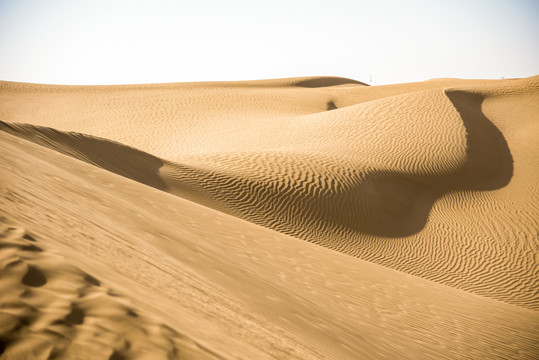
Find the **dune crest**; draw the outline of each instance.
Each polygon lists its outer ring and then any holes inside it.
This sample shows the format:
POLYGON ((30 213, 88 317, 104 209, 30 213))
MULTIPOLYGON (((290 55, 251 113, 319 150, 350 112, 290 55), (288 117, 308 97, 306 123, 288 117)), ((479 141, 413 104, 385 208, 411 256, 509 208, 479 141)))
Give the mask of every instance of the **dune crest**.
POLYGON ((488 81, 482 80, 437 79, 421 83, 371 87, 353 80, 333 77, 312 77, 256 81, 112 86, 59 86, 0 82, 0 116, 2 215, 38 234, 36 244, 18 227, 4 227, 0 249, 2 278, 0 287, 14 290, 0 301, 9 314, 0 325, 5 354, 17 357, 32 349, 43 355, 69 358, 89 348, 88 337, 103 335, 88 325, 110 320, 109 336, 90 351, 104 358, 138 356, 155 352, 174 359, 182 348, 194 357, 333 359, 378 358, 536 358, 539 299, 539 235, 539 153, 535 142, 539 133, 539 78, 488 81), (134 346, 142 334, 155 334, 145 348, 134 346), (113 288, 125 295, 116 298, 107 291, 113 288))
MULTIPOLYGON (((12 249, 38 272, 23 269, 17 275, 2 277, 7 287, 35 289, 34 306, 41 301, 34 318, 39 320, 40 327, 21 328, 29 332, 54 326, 48 319, 67 318, 74 323, 70 334, 101 334, 96 344, 89 345, 84 337, 67 337, 65 343, 58 343, 54 334, 39 338, 44 350, 66 346, 65 358, 71 358, 69 350, 100 348, 95 353, 79 352, 81 358, 109 358, 111 353, 130 354, 122 338, 126 324, 137 323, 128 339, 138 339, 138 328, 146 338, 131 346, 133 356, 154 357, 158 348, 163 354, 173 347, 160 342, 170 335, 182 359, 182 348, 191 349, 194 342, 204 358, 207 353, 224 358, 267 359, 351 359, 364 358, 441 359, 498 357, 505 358, 535 359, 539 351, 537 337, 538 312, 472 294, 345 255, 247 222, 133 181, 0 131, 0 171, 2 175, 0 209, 10 209, 9 223, 17 224, 15 238, 23 236, 22 227, 32 229, 31 240, 21 242, 42 248, 42 252, 12 249), (123 296, 111 298, 95 296, 97 301, 71 306, 70 295, 64 301, 53 303, 54 296, 61 293, 55 284, 59 284, 71 294, 85 288, 99 292, 112 288, 123 296), (108 318, 106 328, 88 328, 96 319, 100 324, 108 318), (174 339, 176 333, 186 335, 179 344, 174 339), (161 331, 162 327, 151 325, 170 324, 171 330, 161 331), (156 347, 146 341, 155 334, 156 347), (129 316, 129 310, 135 311, 140 317, 129 316), (86 312, 81 325, 80 312, 86 312), (52 254, 53 264, 41 260, 50 259, 52 254)), ((38 350, 28 336, 7 338, 7 353, 15 339, 19 350, 29 349, 38 350)), ((14 294, 16 303, 25 303, 16 290, 14 294)))
MULTIPOLYGON (((380 87, 332 86, 351 82, 340 78, 308 78, 301 81, 320 85, 298 89, 291 80, 268 81, 243 83, 164 85, 160 91, 155 85, 141 86, 139 92, 133 92, 136 87, 102 87, 101 93, 91 86, 86 94, 83 87, 59 87, 52 95, 30 86, 24 96, 17 97, 26 85, 9 85, 18 91, 5 92, 4 97, 15 99, 4 108, 11 108, 8 118, 22 120, 26 109, 16 106, 16 100, 31 97, 71 98, 74 106, 64 105, 65 110, 87 108, 83 113, 94 120, 75 121, 47 113, 34 120, 26 116, 25 121, 38 125, 52 125, 48 119, 56 121, 58 127, 109 138, 120 142, 23 124, 1 124, 4 130, 143 183, 290 235, 399 270, 508 302, 535 308, 539 306, 533 253, 537 224, 530 220, 539 214, 532 200, 537 194, 532 185, 526 185, 537 171, 537 165, 514 180, 514 166, 527 166, 514 156, 521 144, 510 145, 512 130, 507 138, 497 126, 502 120, 487 111, 506 97, 531 104, 539 99, 537 78, 497 81, 434 80, 420 84, 404 85, 380 87), (128 114, 144 105, 146 98, 159 103, 159 112, 141 122, 128 114), (75 100, 84 94, 93 99, 90 103, 75 100), (185 109, 169 117, 166 108, 185 109), (493 217, 497 218, 498 226, 489 225, 493 217), (329 103, 333 104, 330 112, 323 106, 329 103), (174 94, 178 102, 168 102, 174 94), (119 106, 111 107, 111 97, 119 106), (211 99, 216 103, 206 109, 211 99), (499 265, 507 270, 495 271, 499 265)), ((536 115, 518 110, 512 114, 513 127, 528 126, 536 115)))

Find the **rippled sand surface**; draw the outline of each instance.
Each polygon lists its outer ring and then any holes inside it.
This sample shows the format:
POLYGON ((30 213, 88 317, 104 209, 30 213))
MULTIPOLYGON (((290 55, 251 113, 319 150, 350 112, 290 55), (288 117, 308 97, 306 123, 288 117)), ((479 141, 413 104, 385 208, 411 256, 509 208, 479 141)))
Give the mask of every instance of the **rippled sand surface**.
POLYGON ((255 81, 104 86, 61 86, 0 82, 0 212, 0 358, 79 359, 222 359, 315 359, 402 358, 414 359, 495 358, 536 359, 539 355, 539 146, 539 77, 507 80, 434 79, 426 82, 372 87, 350 79, 320 77, 255 81))

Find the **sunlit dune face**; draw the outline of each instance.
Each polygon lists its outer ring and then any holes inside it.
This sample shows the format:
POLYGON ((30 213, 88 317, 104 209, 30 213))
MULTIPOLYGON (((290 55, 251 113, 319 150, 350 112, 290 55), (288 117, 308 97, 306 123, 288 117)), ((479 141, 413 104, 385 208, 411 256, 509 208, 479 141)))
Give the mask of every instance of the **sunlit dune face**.
MULTIPOLYGON (((277 118, 270 122, 252 123, 249 129, 239 128, 220 151, 181 157, 180 163, 184 164, 185 179, 196 178, 204 189, 218 201, 230 204, 231 210, 263 223, 270 222, 284 231, 292 228, 308 237, 319 232, 319 227, 329 223, 336 225, 336 232, 356 232, 386 236, 405 236, 420 231, 425 224, 434 201, 449 191, 494 189, 504 185, 510 180, 512 163, 511 156, 503 137, 481 112, 481 97, 472 94, 432 90, 382 99, 325 112, 293 118, 277 118), (257 189, 253 195, 253 185, 257 189)), ((168 186, 174 188, 178 186, 172 181, 168 186)))
POLYGON ((17 358, 37 353, 41 357, 71 358, 82 352, 105 358, 186 357, 291 358, 356 359, 358 354, 382 358, 493 357, 535 359, 537 304, 535 253, 537 238, 537 153, 535 146, 539 85, 536 78, 498 81, 445 80, 377 87, 332 77, 228 83, 95 87, 63 87, 0 82, 0 142, 1 206, 18 225, 0 227, 0 289, 0 308, 0 354, 17 358))

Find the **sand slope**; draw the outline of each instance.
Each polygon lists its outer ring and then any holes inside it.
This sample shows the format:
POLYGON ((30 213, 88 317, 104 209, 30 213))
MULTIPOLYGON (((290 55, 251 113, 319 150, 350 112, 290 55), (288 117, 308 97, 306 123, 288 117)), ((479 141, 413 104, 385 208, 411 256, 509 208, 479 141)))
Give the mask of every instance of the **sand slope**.
MULTIPOLYGON (((539 131, 539 77, 498 81, 443 79, 420 83, 373 87, 343 78, 299 78, 247 82, 77 87, 0 82, 0 126, 3 142, 3 209, 8 219, 40 233, 73 264, 95 270, 150 315, 138 325, 141 329, 168 321, 159 336, 175 339, 183 332, 190 340, 150 344, 165 352, 184 347, 203 355, 251 358, 382 358, 536 357, 539 275, 537 254, 539 249, 539 153, 535 142, 539 131), (141 261, 154 270, 142 276, 141 261), (190 296, 170 295, 173 283, 179 293, 190 296), (126 253, 123 266, 115 264, 126 253), (11 135, 45 146, 48 150, 11 135)), ((128 351, 115 340, 99 351, 128 351)), ((66 278, 67 282, 81 283, 80 279, 66 278)), ((120 325, 132 320, 117 319, 120 325)))
POLYGON ((19 224, 0 241, 12 252, 2 254, 2 259, 21 258, 14 273, 8 275, 9 298, 2 297, 8 312, 16 308, 23 319, 30 314, 15 333, 2 333, 7 355, 26 350, 45 358, 50 351, 60 358, 107 358, 114 353, 155 359, 162 358, 174 347, 206 358, 307 359, 407 358, 411 359, 498 358, 534 359, 539 352, 537 337, 539 318, 537 312, 469 293, 367 262, 269 230, 168 194, 0 132, 1 146, 1 209, 9 209, 9 224, 19 224), (47 282, 40 287, 25 280, 31 266, 38 269, 47 282), (31 228, 33 241, 24 239, 22 228, 31 228), (68 334, 59 344, 51 330, 68 334), (70 316, 74 307, 81 310, 78 316, 70 316), (87 344, 88 339, 100 339, 98 343, 87 344), (171 336, 168 344, 160 339, 171 336), (130 310, 140 315, 135 319, 130 310), (32 245, 44 250, 36 252, 32 245))
POLYGON ((423 83, 373 87, 335 78, 288 79, 254 82, 179 84, 135 86, 73 87, 3 83, 1 117, 8 121, 47 126, 53 129, 4 124, 7 131, 28 138, 127 177, 273 229, 374 262, 466 290, 535 309, 539 307, 539 275, 535 258, 539 212, 537 184, 539 160, 533 145, 538 124, 539 82, 538 77, 519 80, 489 81, 436 80, 423 83), (65 134, 54 129, 75 131, 83 134, 65 134))
POLYGON ((194 342, 159 321, 143 315, 133 307, 130 300, 101 285, 99 280, 79 270, 60 255, 48 253, 39 247, 40 242, 22 228, 2 224, 2 232, 0 236, 0 291, 4 294, 0 299, 0 343, 2 359, 47 358, 101 358, 120 359, 152 356, 156 358, 181 358, 206 359, 217 358, 206 349, 202 349, 194 342))

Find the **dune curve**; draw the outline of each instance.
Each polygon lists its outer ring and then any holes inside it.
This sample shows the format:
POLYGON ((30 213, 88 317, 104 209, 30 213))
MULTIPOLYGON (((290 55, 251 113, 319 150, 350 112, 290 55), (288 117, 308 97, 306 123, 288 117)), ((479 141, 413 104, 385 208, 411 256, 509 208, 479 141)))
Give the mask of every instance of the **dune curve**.
POLYGON ((87 346, 85 339, 98 330, 87 328, 86 318, 107 319, 102 304, 112 304, 111 336, 93 351, 100 356, 136 356, 154 351, 173 358, 184 348, 201 357, 272 358, 377 358, 381 357, 429 358, 482 357, 535 358, 539 288, 539 153, 535 144, 539 129, 539 77, 493 81, 440 79, 420 83, 370 87, 355 80, 331 77, 315 77, 257 81, 113 86, 59 86, 0 82, 0 134, 2 145, 2 213, 18 225, 4 231, 0 251, 5 279, 0 280, 0 288, 18 289, 0 301, 9 315, 0 321, 0 337, 9 356, 23 356, 29 348, 49 356, 74 356, 87 346), (156 336, 146 349, 132 346, 140 334, 155 331, 156 336), (102 285, 106 280, 126 296, 112 299, 102 285), (38 244, 26 238, 19 225, 37 231, 38 244), (186 319, 166 325, 167 312, 186 319), (130 298, 129 310, 146 314, 133 320, 125 313, 130 298), (54 284, 62 282, 80 290, 64 292, 54 284), (55 251, 41 251, 41 241, 54 245, 55 251), (383 330, 388 328, 397 345, 393 348, 383 330), (426 329, 435 327, 428 336, 416 327, 416 320, 426 329), (477 345, 458 334, 481 338, 477 345), (138 267, 114 265, 115 258, 138 267), (122 337, 126 323, 136 329, 122 337), (456 312, 446 310, 451 302, 458 304, 456 312), (115 249, 116 258, 105 254, 107 248, 115 249), (55 240, 54 227, 64 233, 55 240), (68 257, 76 253, 76 267, 68 257))

